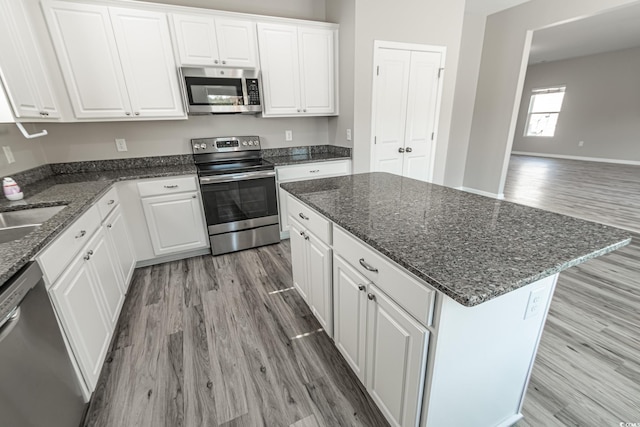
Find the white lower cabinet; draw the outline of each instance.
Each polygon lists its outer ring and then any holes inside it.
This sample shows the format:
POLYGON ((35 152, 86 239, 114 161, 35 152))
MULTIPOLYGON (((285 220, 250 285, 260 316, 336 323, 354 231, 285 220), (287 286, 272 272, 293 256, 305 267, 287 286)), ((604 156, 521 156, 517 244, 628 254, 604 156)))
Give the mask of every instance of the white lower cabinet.
POLYGON ((289 237, 287 233, 289 232, 288 209, 288 201, 287 192, 278 186, 281 183, 291 182, 330 177, 348 175, 351 173, 351 160, 346 159, 332 161, 320 162, 280 166, 276 167, 276 172, 278 188, 278 204, 281 235, 281 238, 289 237))
POLYGON ((419 420, 421 399, 424 382, 429 332, 425 327, 415 320, 340 256, 334 254, 333 270, 334 340, 336 346, 359 379, 364 383, 368 392, 390 423, 395 426, 416 426, 419 420))
POLYGON ((336 346, 357 376, 364 384, 365 376, 366 317, 366 289, 369 282, 365 277, 361 275, 340 256, 334 254, 333 271, 333 301, 334 323, 334 341, 336 346))
POLYGON ((142 204, 155 255, 164 255, 206 247, 208 237, 203 226, 204 218, 199 193, 195 191, 182 193, 148 197, 142 198, 142 204))
POLYGON ((327 334, 331 337, 333 333, 332 295, 331 287, 332 251, 328 245, 304 227, 290 217, 293 276, 294 285, 311 309, 313 313, 327 334))
POLYGON ((104 222, 103 227, 105 228, 108 239, 113 249, 119 269, 118 271, 121 275, 124 286, 124 291, 126 292, 134 271, 136 262, 134 253, 131 244, 126 224, 120 206, 117 206, 104 222))
POLYGON ((120 301, 123 297, 113 273, 106 264, 108 255, 105 251, 103 231, 99 230, 94 238, 87 246, 87 251, 80 252, 49 291, 57 313, 89 390, 93 391, 97 383, 104 358, 107 352, 113 328, 113 313, 114 301, 120 301), (88 253, 94 245, 98 250, 93 250, 93 260, 88 253), (98 277, 106 271, 106 277, 98 277), (104 285, 108 289, 101 289, 104 285))
POLYGON ((393 426, 416 426, 419 420, 422 393, 424 382, 429 333, 426 328, 413 319, 400 307, 373 285, 369 285, 367 296, 366 368, 365 385, 370 395, 393 426))

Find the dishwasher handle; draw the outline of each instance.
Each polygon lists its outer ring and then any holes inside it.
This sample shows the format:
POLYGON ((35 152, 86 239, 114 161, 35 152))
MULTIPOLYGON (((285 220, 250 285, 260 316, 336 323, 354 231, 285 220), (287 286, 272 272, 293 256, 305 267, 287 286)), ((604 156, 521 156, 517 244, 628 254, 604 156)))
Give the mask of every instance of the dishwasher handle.
POLYGON ((21 313, 19 305, 13 309, 0 323, 0 345, 4 339, 9 336, 11 332, 19 322, 21 313))

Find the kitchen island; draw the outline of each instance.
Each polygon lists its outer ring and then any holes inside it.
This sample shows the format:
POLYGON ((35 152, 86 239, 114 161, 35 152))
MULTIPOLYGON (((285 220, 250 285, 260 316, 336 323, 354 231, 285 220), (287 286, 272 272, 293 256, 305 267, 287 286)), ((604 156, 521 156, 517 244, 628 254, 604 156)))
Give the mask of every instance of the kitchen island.
POLYGON ((308 270, 309 285, 304 296, 338 348, 392 425, 481 425, 511 425, 521 418, 521 407, 559 271, 627 245, 630 241, 629 233, 607 226, 384 173, 371 173, 281 185, 293 201, 288 215, 309 247, 305 253, 296 233, 292 233, 292 260, 294 264, 294 285, 301 265, 308 270), (314 296, 324 270, 313 265, 323 258, 331 271, 328 282, 331 310, 324 309, 314 296), (324 257, 317 256, 320 248, 326 248, 324 257))

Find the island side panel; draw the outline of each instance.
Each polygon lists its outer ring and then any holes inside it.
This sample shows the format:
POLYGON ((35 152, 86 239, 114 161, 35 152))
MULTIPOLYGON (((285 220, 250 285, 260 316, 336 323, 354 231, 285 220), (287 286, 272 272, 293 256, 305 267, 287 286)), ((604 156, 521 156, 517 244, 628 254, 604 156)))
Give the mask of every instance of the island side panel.
POLYGON ((423 409, 422 426, 461 425, 508 426, 523 418, 520 412, 558 275, 555 274, 489 301, 473 307, 465 307, 444 294, 439 312, 437 339, 431 355, 433 365, 429 373, 423 409), (537 308, 531 312, 534 304, 537 308))

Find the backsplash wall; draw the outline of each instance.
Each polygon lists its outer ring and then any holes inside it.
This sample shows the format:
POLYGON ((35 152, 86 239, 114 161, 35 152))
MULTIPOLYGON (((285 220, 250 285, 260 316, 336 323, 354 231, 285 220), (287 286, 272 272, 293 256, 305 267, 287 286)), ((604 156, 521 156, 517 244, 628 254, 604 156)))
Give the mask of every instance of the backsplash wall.
POLYGON ((239 115, 218 115, 214 116, 191 116, 188 120, 170 121, 75 123, 49 124, 37 125, 48 130, 49 135, 40 139, 45 161, 51 163, 167 155, 184 154, 191 154, 190 139, 216 136, 239 135, 257 135, 261 137, 263 148, 278 148, 290 146, 333 144, 328 138, 328 121, 326 117, 301 118, 273 118, 265 119, 257 116, 239 115), (127 152, 117 152, 114 138, 125 138, 128 148, 127 152), (291 130, 293 134, 293 141, 285 141, 285 130, 291 130))
MULTIPOLYGON (((41 144, 41 139, 36 139, 28 140, 22 136, 15 124, 6 123, 0 123, 0 147, 9 146, 15 159, 14 163, 9 164, 2 150, 0 150, 0 178, 42 165, 47 163, 41 144)), ((36 132, 45 127, 47 125, 39 125, 24 124, 25 128, 31 133, 36 132)))

